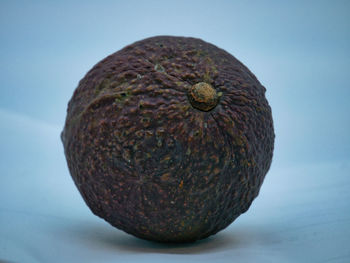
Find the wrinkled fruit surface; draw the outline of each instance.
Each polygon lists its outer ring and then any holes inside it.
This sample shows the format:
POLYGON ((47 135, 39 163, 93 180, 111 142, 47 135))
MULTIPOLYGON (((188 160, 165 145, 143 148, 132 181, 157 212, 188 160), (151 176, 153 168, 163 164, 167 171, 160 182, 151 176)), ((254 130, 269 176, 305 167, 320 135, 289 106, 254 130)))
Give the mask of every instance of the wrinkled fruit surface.
POLYGON ((189 242, 207 237, 223 229, 248 209, 259 190, 271 163, 274 143, 274 134, 271 110, 265 97, 265 89, 251 72, 240 62, 227 52, 199 39, 179 37, 160 36, 150 38, 134 43, 107 57, 93 67, 80 82, 69 103, 65 126, 61 135, 70 172, 75 183, 86 203, 94 213, 116 227, 140 238, 165 242, 189 242))

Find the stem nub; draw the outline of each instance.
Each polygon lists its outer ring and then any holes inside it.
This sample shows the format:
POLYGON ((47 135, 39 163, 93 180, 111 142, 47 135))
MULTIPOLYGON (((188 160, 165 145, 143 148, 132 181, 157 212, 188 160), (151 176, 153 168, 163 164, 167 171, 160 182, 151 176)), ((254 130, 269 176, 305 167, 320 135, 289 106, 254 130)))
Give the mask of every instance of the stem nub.
POLYGON ((188 92, 188 97, 190 102, 193 107, 202 111, 209 111, 213 109, 218 104, 219 98, 219 97, 216 91, 210 84, 203 82, 199 82, 191 87, 188 92))

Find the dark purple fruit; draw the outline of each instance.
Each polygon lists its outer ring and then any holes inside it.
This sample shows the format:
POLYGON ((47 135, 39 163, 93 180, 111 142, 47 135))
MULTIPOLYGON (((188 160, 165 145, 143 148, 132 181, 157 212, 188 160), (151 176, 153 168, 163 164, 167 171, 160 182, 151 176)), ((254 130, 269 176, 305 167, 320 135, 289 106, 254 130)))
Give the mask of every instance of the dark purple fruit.
POLYGON ((222 230, 248 209, 259 190, 271 163, 274 143, 274 134, 271 110, 265 97, 265 89, 251 72, 240 62, 227 52, 199 39, 179 37, 160 36, 146 39, 128 46, 104 59, 92 68, 80 82, 69 103, 65 127, 62 133, 62 139, 70 172, 74 181, 85 201, 93 213, 103 218, 114 226, 140 238, 166 242, 187 242, 205 238, 222 230))

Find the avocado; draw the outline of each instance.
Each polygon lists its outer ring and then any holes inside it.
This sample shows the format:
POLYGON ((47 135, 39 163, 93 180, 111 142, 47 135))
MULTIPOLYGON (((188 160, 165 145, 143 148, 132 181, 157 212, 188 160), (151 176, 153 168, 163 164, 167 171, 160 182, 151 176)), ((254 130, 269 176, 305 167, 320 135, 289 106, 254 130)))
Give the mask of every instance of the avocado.
POLYGON ((79 83, 68 105, 66 121, 61 136, 70 173, 76 186, 91 211, 117 228, 143 239, 164 242, 190 242, 205 238, 225 228, 248 209, 257 195, 271 164, 275 137, 271 109, 265 97, 265 89, 247 67, 227 52, 202 40, 188 37, 156 36, 136 42, 105 58, 94 66, 79 83))

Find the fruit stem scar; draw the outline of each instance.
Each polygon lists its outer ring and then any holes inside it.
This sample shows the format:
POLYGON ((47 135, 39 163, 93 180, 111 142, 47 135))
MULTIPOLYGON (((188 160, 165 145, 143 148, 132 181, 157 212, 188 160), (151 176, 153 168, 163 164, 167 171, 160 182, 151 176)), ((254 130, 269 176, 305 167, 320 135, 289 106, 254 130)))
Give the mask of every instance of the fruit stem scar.
POLYGON ((213 109, 218 104, 219 98, 221 95, 222 97, 222 92, 217 93, 215 89, 209 84, 204 82, 199 82, 191 87, 188 91, 188 97, 190 102, 193 107, 202 111, 209 111, 213 109))

